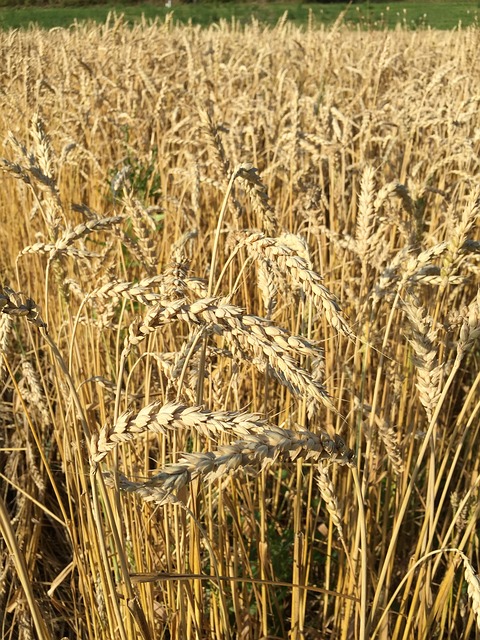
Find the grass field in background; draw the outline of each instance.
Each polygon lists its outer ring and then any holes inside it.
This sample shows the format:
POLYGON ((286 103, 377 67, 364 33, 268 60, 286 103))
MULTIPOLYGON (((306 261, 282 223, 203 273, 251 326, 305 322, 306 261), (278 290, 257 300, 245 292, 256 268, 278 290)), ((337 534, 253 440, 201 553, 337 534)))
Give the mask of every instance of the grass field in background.
POLYGON ((67 27, 78 21, 89 21, 104 22, 111 11, 124 15, 129 22, 134 23, 141 21, 142 16, 149 20, 162 19, 173 10, 174 20, 206 26, 220 21, 234 18, 242 23, 249 23, 253 17, 263 23, 274 25, 288 11, 288 20, 300 26, 307 25, 310 14, 316 23, 332 24, 346 8, 345 20, 346 24, 361 25, 366 28, 393 28, 398 25, 409 28, 429 27, 441 29, 457 28, 460 22, 464 27, 476 22, 480 11, 478 2, 467 2, 430 2, 364 3, 348 7, 345 3, 324 4, 292 3, 205 3, 178 5, 170 9, 159 4, 101 4, 93 6, 38 7, 0 8, 0 28, 24 28, 31 24, 35 24, 43 28, 67 27))

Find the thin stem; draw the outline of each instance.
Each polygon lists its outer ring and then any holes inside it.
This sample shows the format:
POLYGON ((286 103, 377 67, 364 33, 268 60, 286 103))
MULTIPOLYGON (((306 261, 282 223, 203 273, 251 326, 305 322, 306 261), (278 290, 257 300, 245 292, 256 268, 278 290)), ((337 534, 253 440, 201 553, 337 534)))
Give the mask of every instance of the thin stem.
POLYGON ((354 481, 358 507, 358 524, 360 529, 361 547, 360 594, 360 631, 359 640, 365 640, 368 636, 369 622, 367 618, 367 590, 368 586, 367 565, 367 538, 366 525, 363 495, 357 468, 353 466, 352 473, 354 481))
POLYGON ((429 426, 424 438, 422 446, 400 507, 395 525, 391 535, 390 541, 378 581, 374 598, 370 614, 370 624, 373 622, 388 569, 397 541, 400 530, 416 481, 418 475, 422 467, 422 463, 425 455, 430 444, 430 440, 449 389, 454 379, 460 365, 461 360, 457 358, 447 380, 433 415, 429 426))

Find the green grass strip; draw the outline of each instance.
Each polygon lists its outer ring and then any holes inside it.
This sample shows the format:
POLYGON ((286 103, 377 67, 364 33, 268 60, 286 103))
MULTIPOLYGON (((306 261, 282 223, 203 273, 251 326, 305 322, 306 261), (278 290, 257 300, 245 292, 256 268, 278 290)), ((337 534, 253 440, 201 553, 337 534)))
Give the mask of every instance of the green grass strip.
MULTIPOLYGON (((48 29, 56 27, 68 27, 77 22, 105 22, 110 11, 123 15, 130 24, 138 23, 143 17, 148 20, 163 20, 168 13, 173 11, 175 21, 205 26, 234 18, 243 25, 254 18, 268 25, 275 25, 287 10, 288 20, 299 26, 307 26, 310 14, 316 24, 331 24, 348 5, 344 3, 316 4, 284 3, 269 2, 263 3, 249 3, 226 2, 214 3, 178 4, 170 8, 157 4, 104 4, 84 6, 46 6, 0 7, 0 29, 23 28, 33 25, 48 29)), ((411 2, 364 2, 348 6, 344 20, 346 24, 374 29, 394 28, 398 25, 412 29, 422 28, 449 29, 477 24, 480 18, 480 2, 470 1, 459 2, 437 1, 411 2)))

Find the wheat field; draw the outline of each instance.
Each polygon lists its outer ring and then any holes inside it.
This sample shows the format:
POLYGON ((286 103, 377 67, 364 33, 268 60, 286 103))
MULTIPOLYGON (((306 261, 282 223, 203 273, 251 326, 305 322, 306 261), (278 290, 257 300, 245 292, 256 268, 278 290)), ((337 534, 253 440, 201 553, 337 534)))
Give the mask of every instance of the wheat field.
POLYGON ((224 23, 205 29, 165 22, 130 26, 113 14, 105 25, 78 24, 68 29, 11 31, 0 34, 1 229, 0 638, 168 639, 458 639, 480 637, 479 518, 480 306, 479 281, 480 141, 480 32, 474 28, 452 31, 350 31, 343 26, 295 28, 283 20, 274 28, 224 23))

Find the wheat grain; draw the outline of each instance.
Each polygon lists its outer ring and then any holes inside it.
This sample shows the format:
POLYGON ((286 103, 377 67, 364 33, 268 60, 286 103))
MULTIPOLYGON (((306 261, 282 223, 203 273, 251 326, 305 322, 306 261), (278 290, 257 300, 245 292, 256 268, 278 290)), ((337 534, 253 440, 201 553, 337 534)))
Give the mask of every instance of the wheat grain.
POLYGON ((372 167, 366 167, 362 175, 361 190, 359 198, 359 210, 357 218, 355 237, 355 249, 361 260, 367 262, 371 252, 371 241, 375 224, 375 186, 374 171, 372 167))
POLYGON ((316 465, 316 472, 315 479, 321 495, 326 505, 328 511, 336 528, 340 540, 344 541, 344 538, 340 511, 333 484, 329 475, 327 467, 321 462, 316 465))
POLYGON ((1 314, 0 317, 0 381, 2 380, 5 374, 6 370, 4 359, 7 358, 9 349, 10 338, 10 334, 13 326, 13 320, 11 316, 7 314, 1 314))
POLYGON ((474 614, 476 620, 477 628, 480 629, 480 581, 478 575, 474 570, 468 558, 463 554, 461 554, 463 560, 465 580, 467 581, 467 586, 468 594, 471 600, 474 614))
POLYGON ((76 241, 95 231, 108 229, 122 221, 122 217, 118 216, 101 218, 91 220, 86 223, 82 223, 73 229, 65 231, 62 235, 54 244, 44 243, 37 243, 26 247, 20 252, 19 256, 37 253, 45 253, 49 255, 51 261, 60 255, 67 255, 79 258, 90 258, 95 257, 100 258, 102 255, 81 249, 73 248, 71 245, 76 241))
POLYGON ((150 306, 162 299, 162 296, 149 290, 152 284, 151 279, 147 279, 137 283, 112 281, 92 291, 89 295, 92 298, 122 298, 139 302, 147 306, 150 306), (145 282, 148 284, 143 284, 145 282))
POLYGON ((462 327, 461 325, 459 340, 457 344, 457 360, 461 360, 473 344, 480 336, 480 288, 479 288, 476 295, 468 306, 467 306, 462 315, 462 327))
POLYGON ((46 324, 41 317, 39 309, 34 301, 22 293, 16 292, 9 287, 4 286, 0 290, 0 311, 12 317, 24 317, 30 322, 40 328, 46 328, 46 324))
POLYGON ((462 249, 469 238, 468 236, 475 224, 480 212, 480 190, 478 189, 472 191, 462 213, 461 217, 457 220, 455 216, 449 216, 449 239, 446 251, 443 257, 442 271, 442 275, 445 285, 449 280, 449 276, 454 273, 458 266, 458 262, 461 258, 462 249))
POLYGON ((125 214, 131 221, 137 240, 137 245, 141 254, 142 262, 147 273, 153 274, 158 263, 158 258, 153 235, 157 232, 155 223, 150 216, 147 210, 138 199, 134 199, 127 195, 123 199, 126 208, 125 214))
MULTIPOLYGON (((270 426, 257 433, 250 433, 242 440, 220 447, 215 452, 183 454, 178 463, 169 465, 146 482, 141 483, 131 482, 124 477, 119 479, 119 486, 122 490, 135 493, 147 501, 153 501, 158 504, 167 504, 173 495, 198 477, 208 483, 236 472, 264 468, 280 459, 295 460, 300 457, 315 461, 326 459, 342 464, 353 465, 354 453, 347 449, 341 439, 332 440, 325 433, 320 436, 302 429, 297 432, 270 426)), ((106 478, 108 483, 112 484, 112 476, 107 471, 106 478)))
POLYGON ((276 378, 296 395, 309 398, 310 402, 324 404, 328 409, 336 411, 324 386, 320 381, 315 379, 295 361, 294 356, 303 355, 315 358, 322 355, 320 348, 304 338, 292 335, 287 331, 276 326, 268 320, 246 314, 239 308, 213 298, 205 298, 188 305, 182 300, 172 302, 166 306, 159 304, 148 311, 143 321, 132 324, 125 345, 128 350, 131 345, 139 344, 146 336, 171 321, 183 320, 192 325, 208 324, 213 332, 225 336, 233 350, 238 349, 263 372, 267 364, 276 378))
POLYGON ((252 233, 244 237, 243 244, 254 256, 260 255, 279 265, 284 274, 292 278, 294 285, 300 287, 307 296, 311 298, 314 305, 322 308, 328 323, 343 334, 353 339, 354 335, 348 324, 341 314, 339 305, 334 295, 323 285, 322 278, 315 272, 310 269, 306 260, 289 247, 280 243, 277 239, 265 237, 262 233, 252 233))
POLYGON ((415 352, 415 356, 413 360, 417 370, 417 384, 420 400, 426 412, 428 421, 430 421, 441 394, 440 386, 443 368, 442 364, 438 364, 438 350, 436 346, 438 342, 438 331, 433 328, 433 320, 426 312, 415 304, 414 297, 404 303, 404 308, 412 327, 412 337, 410 341, 415 352))
POLYGON ((24 388, 23 391, 24 395, 35 409, 39 411, 44 425, 48 425, 51 424, 51 418, 50 413, 43 388, 38 374, 35 370, 31 362, 27 358, 22 358, 21 366, 24 380, 28 389, 24 388))
POLYGON ((277 232, 278 226, 277 218, 269 202, 267 190, 258 174, 258 170, 252 165, 245 162, 238 174, 239 179, 243 184, 251 200, 253 210, 257 217, 257 225, 269 235, 274 237, 277 232))

